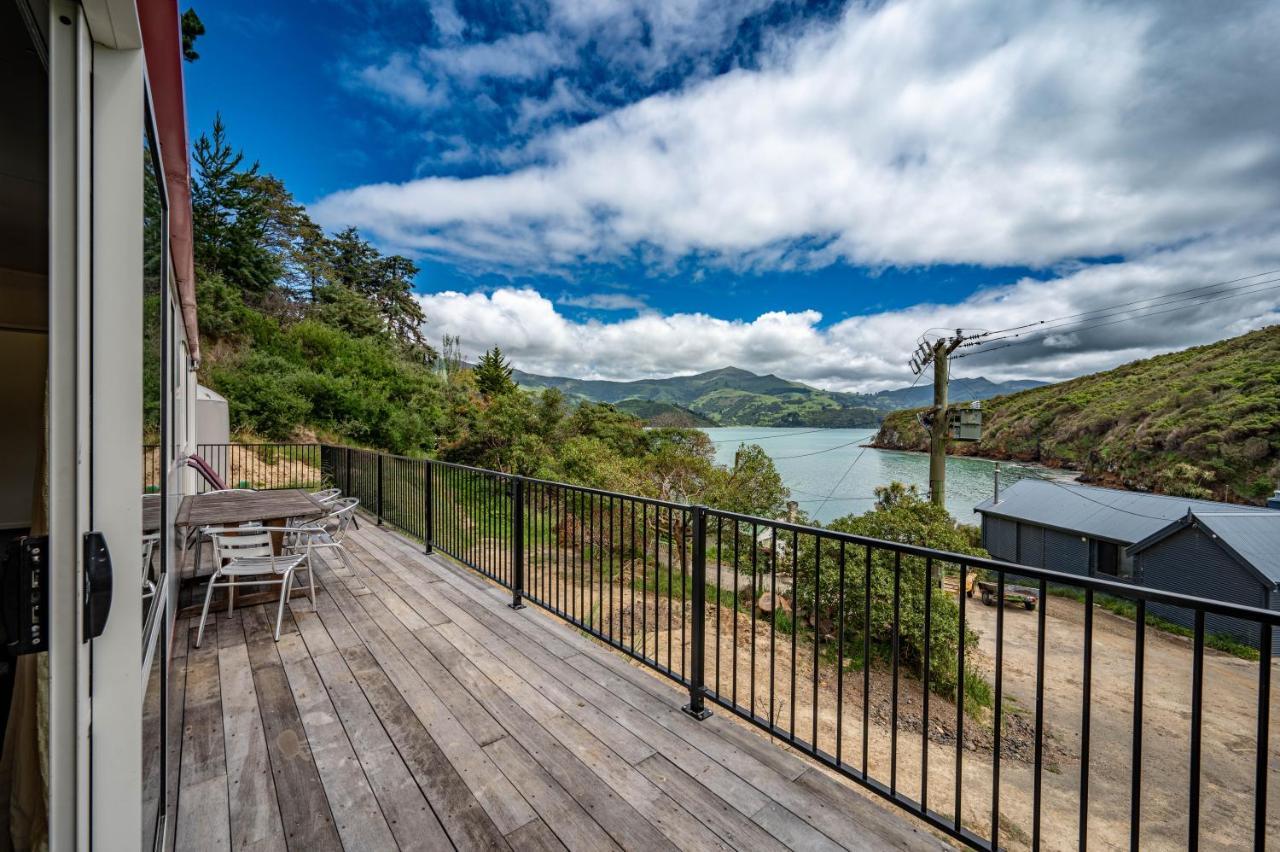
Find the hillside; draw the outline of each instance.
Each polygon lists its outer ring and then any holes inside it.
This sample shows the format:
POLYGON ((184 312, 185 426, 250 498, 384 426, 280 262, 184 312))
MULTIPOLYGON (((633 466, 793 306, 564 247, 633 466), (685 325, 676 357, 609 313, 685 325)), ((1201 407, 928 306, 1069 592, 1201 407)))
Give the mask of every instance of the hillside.
POLYGON ((655 427, 673 427, 690 428, 709 427, 717 425, 715 422, 685 407, 674 403, 637 399, 626 399, 614 404, 618 410, 632 415, 644 421, 645 425, 655 427))
MULTIPOLYGON (((624 382, 550 377, 515 371, 512 377, 523 387, 531 389, 556 388, 572 399, 614 403, 645 401, 679 406, 717 426, 744 426, 862 428, 877 426, 885 412, 917 404, 918 393, 930 394, 928 387, 896 389, 875 394, 858 394, 827 391, 771 375, 759 375, 733 366, 695 375, 624 382)), ((981 378, 965 381, 969 395, 963 399, 981 399, 1019 389, 1035 382, 993 383, 981 378)))
MULTIPOLYGON (((1254 503, 1263 501, 1280 483, 1280 326, 1272 326, 1240 337, 1132 363, 1066 382, 994 398, 984 403, 983 439, 974 443, 952 442, 951 453, 1037 462, 1082 470, 1086 481, 1119 487, 1254 503)), ((913 410, 887 415, 874 444, 883 448, 925 450, 928 442, 913 410)))

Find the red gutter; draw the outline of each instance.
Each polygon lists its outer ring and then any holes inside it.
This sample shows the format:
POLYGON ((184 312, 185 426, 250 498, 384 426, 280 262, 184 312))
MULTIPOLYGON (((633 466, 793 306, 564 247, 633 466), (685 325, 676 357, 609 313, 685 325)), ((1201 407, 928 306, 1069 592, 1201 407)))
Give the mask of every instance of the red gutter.
POLYGON ((161 161, 168 193, 170 251, 190 354, 197 364, 200 356, 195 293, 190 183, 181 44, 181 31, 177 0, 137 0, 153 113, 158 132, 161 161))

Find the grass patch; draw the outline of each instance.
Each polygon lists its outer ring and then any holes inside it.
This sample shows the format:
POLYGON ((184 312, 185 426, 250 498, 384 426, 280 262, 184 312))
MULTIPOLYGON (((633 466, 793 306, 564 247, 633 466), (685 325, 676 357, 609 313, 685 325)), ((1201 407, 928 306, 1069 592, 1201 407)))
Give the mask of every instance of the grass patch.
MULTIPOLYGON (((1250 661, 1258 661, 1260 651, 1230 637, 1206 632, 1205 637, 1205 646, 1250 661)), ((1129 620, 1135 620, 1137 615, 1137 606, 1133 601, 1095 592, 1094 597, 1094 605, 1111 613, 1129 620)), ((1193 630, 1148 612, 1145 619, 1147 625, 1171 634, 1188 638, 1192 638, 1194 634, 1193 630)), ((1072 587, 1049 584, 1048 593, 1056 597, 1067 598, 1083 604, 1087 598, 1084 590, 1072 587)))

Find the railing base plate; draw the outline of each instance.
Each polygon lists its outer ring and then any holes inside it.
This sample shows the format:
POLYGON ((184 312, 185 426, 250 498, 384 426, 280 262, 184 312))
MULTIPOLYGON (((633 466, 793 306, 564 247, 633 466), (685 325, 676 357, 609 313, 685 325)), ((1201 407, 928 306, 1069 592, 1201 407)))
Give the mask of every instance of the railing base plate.
POLYGON ((684 713, 699 721, 704 720, 712 715, 711 711, 705 707, 699 710, 694 710, 692 705, 684 705, 681 709, 684 713))
POLYGON ((526 608, 526 606, 523 602, 518 604, 508 604, 508 607, 514 610, 521 610, 526 608))

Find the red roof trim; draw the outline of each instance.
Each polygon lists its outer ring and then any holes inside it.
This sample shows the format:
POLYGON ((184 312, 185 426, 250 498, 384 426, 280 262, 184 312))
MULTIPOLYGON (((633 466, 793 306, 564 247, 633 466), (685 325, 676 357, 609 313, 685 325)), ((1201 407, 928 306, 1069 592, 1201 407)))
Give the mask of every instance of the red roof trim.
POLYGON ((196 312, 189 161, 183 78, 180 19, 176 0, 137 0, 153 113, 159 137, 160 156, 168 193, 170 250, 192 360, 199 361, 199 342, 196 312))

